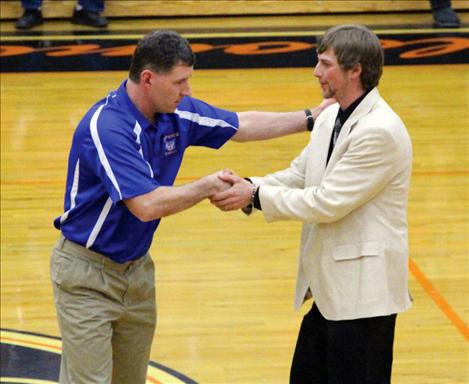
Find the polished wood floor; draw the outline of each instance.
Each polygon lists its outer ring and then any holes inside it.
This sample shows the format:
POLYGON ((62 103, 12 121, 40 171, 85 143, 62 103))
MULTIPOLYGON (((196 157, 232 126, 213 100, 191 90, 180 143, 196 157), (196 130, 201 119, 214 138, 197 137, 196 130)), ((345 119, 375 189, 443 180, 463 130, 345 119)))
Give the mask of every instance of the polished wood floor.
MULTIPOLYGON (((292 308, 300 223, 290 222, 266 224, 261 215, 249 219, 238 213, 221 213, 205 201, 194 208, 163 220, 152 247, 152 253, 157 265, 158 325, 151 356, 152 360, 181 372, 200 383, 228 384, 287 383, 291 358, 301 318, 310 305, 295 313, 292 308)), ((414 144, 414 166, 409 209, 411 268, 410 285, 415 302, 412 309, 398 317, 393 382, 399 384, 466 384, 469 380, 468 318, 469 180, 469 65, 444 65, 440 66, 387 66, 380 86, 380 92, 406 123, 414 144)), ((62 212, 66 161, 74 127, 89 106, 119 84, 126 72, 81 72, 73 73, 1 74, 1 327, 58 336, 49 277, 49 255, 58 235, 51 221, 62 212)), ((319 103, 321 96, 311 68, 292 69, 196 70, 192 83, 194 96, 233 110, 295 110, 319 103)), ((306 133, 267 142, 242 144, 230 143, 219 151, 197 148, 189 149, 177 181, 181 184, 222 168, 231 167, 243 175, 261 175, 287 166, 309 140, 306 133)))

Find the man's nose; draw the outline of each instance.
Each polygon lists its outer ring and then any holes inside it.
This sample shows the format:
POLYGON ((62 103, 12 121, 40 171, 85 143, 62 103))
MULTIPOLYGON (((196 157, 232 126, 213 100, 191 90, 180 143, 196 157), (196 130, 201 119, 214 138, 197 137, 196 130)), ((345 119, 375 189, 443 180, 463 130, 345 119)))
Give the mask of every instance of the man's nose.
POLYGON ((191 87, 189 84, 187 84, 183 87, 182 92, 182 94, 185 96, 191 96, 192 92, 191 87))
POLYGON ((315 68, 314 66, 313 75, 316 77, 320 77, 321 73, 320 75, 319 64, 320 63, 316 64, 315 68))

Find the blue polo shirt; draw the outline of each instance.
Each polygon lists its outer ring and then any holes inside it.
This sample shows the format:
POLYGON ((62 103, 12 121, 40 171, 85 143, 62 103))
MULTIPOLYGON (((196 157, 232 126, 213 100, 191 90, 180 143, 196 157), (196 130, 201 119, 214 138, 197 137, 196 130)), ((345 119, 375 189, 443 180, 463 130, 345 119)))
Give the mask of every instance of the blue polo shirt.
POLYGON ((68 239, 109 257, 115 261, 121 263, 141 257, 149 250, 154 233, 160 221, 142 222, 129 211, 122 200, 147 193, 160 186, 172 186, 180 167, 185 149, 191 145, 218 148, 231 138, 238 129, 239 123, 236 113, 220 109, 191 97, 184 97, 174 113, 159 114, 153 126, 138 110, 127 95, 124 81, 120 87, 95 104, 85 115, 78 125, 73 138, 69 159, 64 204, 64 213, 54 221, 54 225, 68 239))

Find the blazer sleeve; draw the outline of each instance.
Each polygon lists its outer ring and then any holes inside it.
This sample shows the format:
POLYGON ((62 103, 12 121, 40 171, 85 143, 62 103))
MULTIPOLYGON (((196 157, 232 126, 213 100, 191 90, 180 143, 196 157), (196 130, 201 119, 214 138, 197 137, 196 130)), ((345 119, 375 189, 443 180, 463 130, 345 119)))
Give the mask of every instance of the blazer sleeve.
POLYGON ((257 185, 272 186, 294 188, 304 188, 305 184, 305 176, 306 162, 309 146, 307 146, 302 151, 299 156, 292 161, 289 168, 261 177, 250 177, 250 180, 257 185))
POLYGON ((308 188, 277 186, 264 186, 260 188, 259 195, 263 213, 267 221, 291 219, 314 223, 327 223, 336 221, 367 202, 382 190, 394 175, 399 167, 400 161, 399 147, 390 133, 384 129, 367 127, 366 134, 357 135, 351 142, 348 149, 330 172, 325 177, 320 185, 308 188))

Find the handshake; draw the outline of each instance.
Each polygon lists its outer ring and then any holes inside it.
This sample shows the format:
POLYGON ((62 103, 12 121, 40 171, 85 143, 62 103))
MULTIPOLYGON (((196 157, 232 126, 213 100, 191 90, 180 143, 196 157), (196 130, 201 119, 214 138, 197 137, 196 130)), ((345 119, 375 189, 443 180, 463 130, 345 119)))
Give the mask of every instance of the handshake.
POLYGON ((225 170, 206 176, 206 181, 209 185, 209 189, 210 193, 208 197, 211 203, 223 211, 228 211, 240 209, 245 207, 252 203, 252 199, 256 189, 256 186, 242 178, 230 169, 225 169, 225 170))

